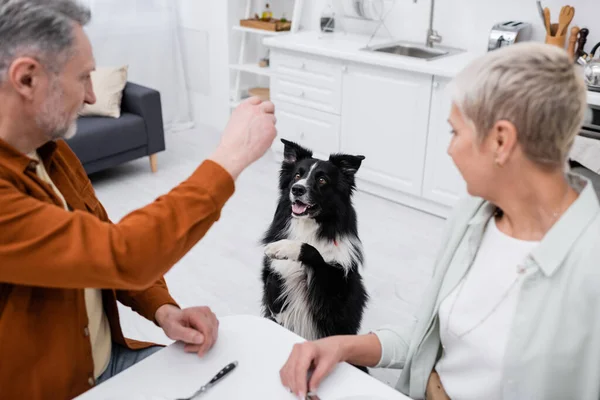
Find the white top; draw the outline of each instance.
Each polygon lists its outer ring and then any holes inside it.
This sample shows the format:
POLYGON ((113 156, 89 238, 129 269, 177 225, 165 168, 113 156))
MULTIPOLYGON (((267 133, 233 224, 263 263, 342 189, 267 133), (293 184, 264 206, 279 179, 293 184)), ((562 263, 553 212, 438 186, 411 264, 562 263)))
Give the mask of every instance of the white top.
POLYGON ((436 366, 436 370, 449 397, 453 399, 484 399, 493 400, 502 398, 502 380, 503 360, 524 271, 521 265, 525 258, 539 242, 517 240, 501 232, 496 225, 495 218, 491 218, 486 228, 480 247, 469 272, 457 286, 441 303, 439 312, 440 324, 440 336, 443 348, 443 354, 436 366))

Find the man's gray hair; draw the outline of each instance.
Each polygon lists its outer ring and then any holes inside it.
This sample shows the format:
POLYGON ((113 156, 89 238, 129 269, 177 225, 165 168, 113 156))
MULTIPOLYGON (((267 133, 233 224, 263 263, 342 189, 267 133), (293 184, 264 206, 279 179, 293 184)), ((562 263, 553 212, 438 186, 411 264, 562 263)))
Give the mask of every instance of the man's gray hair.
POLYGON ((73 25, 77 24, 84 26, 90 21, 91 15, 89 9, 73 0, 0 0, 0 84, 4 83, 9 67, 17 57, 26 56, 35 58, 47 68, 54 72, 58 72, 69 58, 74 41, 73 25))
POLYGON ((464 69, 454 80, 453 101, 460 110, 467 122, 474 128, 479 140, 483 141, 496 122, 502 120, 510 121, 516 127, 519 142, 525 155, 531 160, 541 165, 562 166, 565 162, 574 140, 582 125, 587 107, 587 92, 582 73, 570 59, 565 51, 555 46, 539 43, 527 42, 510 46, 488 53, 464 69))

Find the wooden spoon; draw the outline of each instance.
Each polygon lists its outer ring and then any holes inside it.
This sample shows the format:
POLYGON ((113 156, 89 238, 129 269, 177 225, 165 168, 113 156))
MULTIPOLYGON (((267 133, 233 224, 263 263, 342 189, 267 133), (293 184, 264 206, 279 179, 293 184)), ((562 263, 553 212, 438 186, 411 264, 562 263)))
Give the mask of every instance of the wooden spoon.
POLYGON ((550 15, 550 11, 548 7, 545 7, 544 10, 545 25, 547 33, 548 36, 552 36, 551 30, 550 15))
POLYGON ((562 6, 559 16, 559 26, 557 36, 565 36, 568 27, 572 20, 574 16, 574 9, 570 6, 562 6))
POLYGON ((578 36, 580 29, 578 26, 575 26, 571 28, 571 32, 568 46, 567 51, 572 60, 576 59, 575 58, 575 47, 577 42, 578 36))

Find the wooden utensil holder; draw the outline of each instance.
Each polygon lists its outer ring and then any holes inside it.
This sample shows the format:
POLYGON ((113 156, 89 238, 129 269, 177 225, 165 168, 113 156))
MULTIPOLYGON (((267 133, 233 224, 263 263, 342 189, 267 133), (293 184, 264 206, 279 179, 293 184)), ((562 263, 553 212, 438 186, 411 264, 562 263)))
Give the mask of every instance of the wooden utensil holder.
POLYGON ((566 35, 560 36, 552 36, 546 35, 545 43, 557 46, 564 49, 565 47, 566 39, 566 35))
POLYGON ((559 24, 555 23, 551 24, 551 35, 546 34, 545 43, 548 44, 554 45, 564 49, 565 48, 566 40, 566 35, 556 36, 558 29, 559 24))

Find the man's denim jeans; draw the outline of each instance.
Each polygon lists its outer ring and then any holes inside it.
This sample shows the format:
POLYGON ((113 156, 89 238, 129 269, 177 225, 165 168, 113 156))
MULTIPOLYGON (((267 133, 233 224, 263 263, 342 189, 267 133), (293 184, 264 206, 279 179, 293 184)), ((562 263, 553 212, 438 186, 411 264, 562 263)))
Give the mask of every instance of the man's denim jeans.
POLYGON ((130 350, 113 342, 110 361, 106 369, 96 381, 96 385, 105 381, 132 366, 163 348, 162 346, 153 346, 148 348, 137 350, 130 350))

